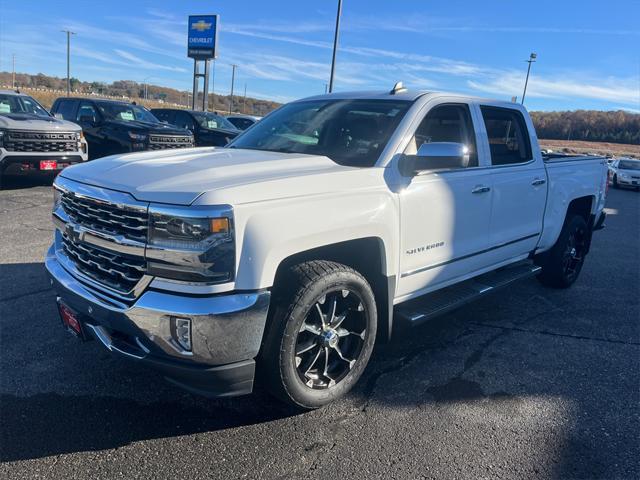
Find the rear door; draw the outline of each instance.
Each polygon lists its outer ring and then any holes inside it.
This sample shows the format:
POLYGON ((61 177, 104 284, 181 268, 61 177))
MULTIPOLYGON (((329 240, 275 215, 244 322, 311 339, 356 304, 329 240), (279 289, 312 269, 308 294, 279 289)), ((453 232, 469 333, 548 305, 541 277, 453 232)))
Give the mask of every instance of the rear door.
POLYGON ((544 164, 535 139, 531 139, 527 122, 522 112, 515 109, 492 105, 478 105, 486 133, 482 137, 490 154, 493 195, 489 231, 489 244, 493 250, 492 260, 496 263, 531 252, 536 247, 542 230, 544 213, 547 195, 547 178, 544 164))

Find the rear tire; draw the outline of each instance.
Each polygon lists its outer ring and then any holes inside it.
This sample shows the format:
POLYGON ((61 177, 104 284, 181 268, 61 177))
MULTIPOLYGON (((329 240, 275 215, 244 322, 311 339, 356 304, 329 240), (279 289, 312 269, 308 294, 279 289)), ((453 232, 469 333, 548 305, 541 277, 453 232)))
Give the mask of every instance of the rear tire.
POLYGON ((543 268, 537 278, 544 285, 555 288, 568 288, 575 282, 583 266, 589 243, 589 233, 587 223, 581 215, 572 215, 566 219, 559 237, 555 245, 548 251, 538 256, 535 262, 543 268))
POLYGON ((265 387, 279 399, 303 409, 313 409, 321 407, 345 395, 355 384, 363 373, 373 350, 376 335, 377 313, 374 294, 369 284, 363 276, 351 268, 338 263, 326 261, 310 261, 293 266, 287 271, 275 292, 269 315, 268 328, 259 361, 259 373, 265 387))

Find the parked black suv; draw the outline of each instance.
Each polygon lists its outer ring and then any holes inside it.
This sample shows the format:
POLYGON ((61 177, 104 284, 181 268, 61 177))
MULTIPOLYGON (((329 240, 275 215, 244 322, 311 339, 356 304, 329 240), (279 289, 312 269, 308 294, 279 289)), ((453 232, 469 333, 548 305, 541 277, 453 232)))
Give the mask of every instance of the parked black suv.
POLYGON ((107 155, 146 150, 156 150, 191 147, 195 145, 192 133, 188 130, 163 123, 144 107, 128 102, 82 98, 65 98, 57 98, 52 107, 51 112, 55 115, 76 123, 82 127, 86 139, 89 145, 89 154, 91 159, 99 158, 107 155))
POLYGON ((157 118, 168 123, 190 130, 194 134, 196 146, 224 146, 232 139, 236 137, 241 131, 223 117, 215 113, 198 111, 162 108, 150 110, 157 118))

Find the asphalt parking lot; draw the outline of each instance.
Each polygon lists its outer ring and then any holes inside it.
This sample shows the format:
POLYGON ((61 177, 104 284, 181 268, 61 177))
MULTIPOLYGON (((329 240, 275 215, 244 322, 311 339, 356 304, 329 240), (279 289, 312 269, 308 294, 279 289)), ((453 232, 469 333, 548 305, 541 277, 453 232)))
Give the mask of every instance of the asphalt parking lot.
POLYGON ((592 250, 577 284, 567 291, 549 290, 532 279, 458 310, 378 348, 357 389, 344 400, 317 411, 300 414, 261 394, 233 400, 213 401, 191 395, 166 384, 158 374, 111 355, 95 342, 81 344, 61 328, 42 262, 53 232, 50 217, 51 188, 22 182, 0 192, 0 479, 66 478, 388 478, 640 478, 640 192, 610 190, 607 229, 595 234, 592 250))

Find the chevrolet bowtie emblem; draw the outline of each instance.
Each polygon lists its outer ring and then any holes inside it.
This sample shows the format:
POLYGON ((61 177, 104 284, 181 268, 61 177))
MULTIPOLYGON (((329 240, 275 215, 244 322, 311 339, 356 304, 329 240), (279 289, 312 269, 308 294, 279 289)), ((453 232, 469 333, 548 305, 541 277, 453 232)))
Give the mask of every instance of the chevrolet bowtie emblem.
POLYGON ((211 28, 212 24, 213 23, 208 23, 203 20, 199 20, 198 22, 192 23, 191 28, 200 32, 203 32, 211 28))

